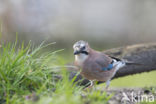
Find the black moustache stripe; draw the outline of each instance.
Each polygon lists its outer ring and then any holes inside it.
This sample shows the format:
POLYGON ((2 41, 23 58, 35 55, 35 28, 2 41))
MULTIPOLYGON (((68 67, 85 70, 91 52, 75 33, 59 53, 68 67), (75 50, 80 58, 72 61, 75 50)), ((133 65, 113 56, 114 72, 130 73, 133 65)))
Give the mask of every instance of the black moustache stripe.
POLYGON ((81 51, 81 53, 88 55, 89 53, 85 51, 81 51))

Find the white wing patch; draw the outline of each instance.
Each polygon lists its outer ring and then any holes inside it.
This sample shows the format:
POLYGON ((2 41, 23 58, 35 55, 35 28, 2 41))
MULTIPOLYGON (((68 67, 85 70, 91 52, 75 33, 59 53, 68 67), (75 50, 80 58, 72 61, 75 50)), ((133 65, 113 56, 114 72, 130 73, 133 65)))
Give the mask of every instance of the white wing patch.
POLYGON ((114 63, 113 64, 114 67, 116 67, 116 71, 125 66, 126 63, 123 61, 118 61, 114 59, 113 58, 114 63))
POLYGON ((113 74, 112 75, 113 78, 114 76, 118 70, 126 65, 127 64, 123 61, 118 61, 114 59, 113 58, 114 63, 113 61, 113 67, 115 67, 115 70, 113 74))

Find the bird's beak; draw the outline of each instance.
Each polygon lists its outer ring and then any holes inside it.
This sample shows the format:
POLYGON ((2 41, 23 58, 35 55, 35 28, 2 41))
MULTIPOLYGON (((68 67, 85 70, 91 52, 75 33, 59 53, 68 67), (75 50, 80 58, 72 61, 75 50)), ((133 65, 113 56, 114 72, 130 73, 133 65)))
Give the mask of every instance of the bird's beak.
POLYGON ((76 55, 82 52, 77 50, 75 52, 74 50, 74 55, 76 55))

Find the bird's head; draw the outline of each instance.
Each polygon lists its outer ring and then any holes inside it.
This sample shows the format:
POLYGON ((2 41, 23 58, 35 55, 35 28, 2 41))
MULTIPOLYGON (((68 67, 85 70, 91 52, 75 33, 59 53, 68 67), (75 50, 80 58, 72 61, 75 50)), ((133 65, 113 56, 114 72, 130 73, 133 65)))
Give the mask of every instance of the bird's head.
POLYGON ((74 55, 85 54, 83 55, 88 55, 89 53, 89 46, 87 42, 81 40, 77 42, 73 45, 74 53, 74 55))

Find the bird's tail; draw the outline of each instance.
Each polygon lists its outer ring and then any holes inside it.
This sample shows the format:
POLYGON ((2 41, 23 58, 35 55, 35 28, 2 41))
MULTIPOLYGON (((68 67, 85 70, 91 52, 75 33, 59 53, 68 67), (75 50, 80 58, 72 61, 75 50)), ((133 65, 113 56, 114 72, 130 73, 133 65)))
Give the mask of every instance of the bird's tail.
POLYGON ((126 65, 143 65, 143 64, 131 61, 123 60, 121 61, 124 61, 126 65))
POLYGON ((124 65, 145 65, 143 64, 131 61, 128 61, 124 59, 120 59, 115 57, 110 56, 111 58, 117 60, 115 61, 120 62, 124 65))

